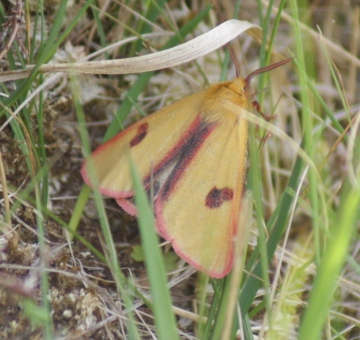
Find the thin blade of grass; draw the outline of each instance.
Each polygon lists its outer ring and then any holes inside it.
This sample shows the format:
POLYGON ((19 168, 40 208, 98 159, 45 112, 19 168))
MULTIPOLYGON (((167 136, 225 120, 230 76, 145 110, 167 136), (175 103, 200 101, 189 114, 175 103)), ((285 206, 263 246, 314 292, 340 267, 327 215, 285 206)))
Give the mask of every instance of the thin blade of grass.
POLYGON ((317 339, 321 338, 320 334, 330 307, 331 300, 336 286, 337 278, 342 268, 346 256, 348 255, 351 238, 355 231, 360 217, 360 190, 359 186, 352 186, 347 182, 342 193, 340 205, 335 219, 331 225, 329 241, 322 258, 315 277, 313 286, 311 290, 307 308, 303 316, 299 332, 299 340, 317 339))
MULTIPOLYGON (((277 207, 268 222, 267 229, 272 231, 269 238, 267 248, 268 254, 268 258, 271 259, 275 251, 277 245, 285 229, 293 198, 293 193, 296 189, 297 184, 299 180, 301 172, 303 168, 304 161, 299 157, 296 160, 293 170, 287 185, 277 207)), ((261 284, 261 282, 257 277, 261 277, 261 263, 257 263, 253 261, 249 261, 245 269, 253 274, 247 276, 239 299, 239 304, 240 304, 243 317, 247 314, 257 291, 261 284)), ((259 245, 254 250, 255 254, 259 252, 259 245)))
POLYGON ((252 217, 252 207, 253 199, 251 191, 247 191, 242 199, 240 217, 238 222, 236 239, 234 240, 235 244, 234 257, 234 264, 231 272, 226 282, 222 299, 215 325, 213 335, 213 339, 230 339, 235 337, 235 334, 231 334, 232 330, 232 324, 235 314, 238 295, 241 286, 240 284, 243 273, 246 255, 252 217))
MULTIPOLYGON (((118 293, 123 301, 128 312, 126 324, 129 338, 134 339, 140 339, 140 337, 135 321, 132 310, 132 301, 131 297, 127 288, 128 284, 131 288, 131 282, 127 282, 121 271, 118 261, 117 254, 113 240, 103 202, 101 195, 97 191, 93 191, 96 208, 99 221, 106 245, 106 249, 103 250, 107 252, 108 264, 115 281, 118 293)), ((85 151, 85 157, 90 154, 89 138, 88 138, 85 126, 85 120, 84 113, 78 99, 80 97, 75 94, 79 91, 73 78, 72 83, 73 100, 75 104, 75 109, 79 125, 79 132, 82 144, 85 151)), ((88 171, 90 180, 94 183, 96 183, 95 177, 92 173, 92 167, 90 161, 87 171, 88 171)))
POLYGON ((163 259, 159 246, 159 241, 155 232, 154 217, 141 182, 137 174, 135 166, 130 158, 130 165, 132 180, 135 196, 135 203, 138 211, 137 218, 139 226, 143 250, 145 258, 145 263, 149 281, 152 298, 151 308, 154 314, 158 338, 166 340, 178 338, 174 314, 171 308, 171 300, 166 281, 165 265, 163 259))

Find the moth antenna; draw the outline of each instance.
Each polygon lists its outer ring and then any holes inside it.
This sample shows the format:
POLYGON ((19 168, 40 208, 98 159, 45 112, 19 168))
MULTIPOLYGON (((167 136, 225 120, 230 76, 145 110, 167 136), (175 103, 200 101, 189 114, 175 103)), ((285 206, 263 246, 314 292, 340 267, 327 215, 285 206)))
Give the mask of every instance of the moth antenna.
POLYGON ((293 57, 291 57, 286 59, 275 63, 258 69, 250 73, 244 80, 247 86, 249 84, 253 77, 262 73, 264 73, 270 71, 283 65, 288 63, 293 60, 293 57))

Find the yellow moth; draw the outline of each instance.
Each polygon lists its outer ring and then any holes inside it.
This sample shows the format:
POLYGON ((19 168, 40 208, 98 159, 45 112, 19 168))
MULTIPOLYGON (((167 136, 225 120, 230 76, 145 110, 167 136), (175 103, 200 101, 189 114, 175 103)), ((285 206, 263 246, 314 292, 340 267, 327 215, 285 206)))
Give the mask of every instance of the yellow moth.
POLYGON ((81 171, 84 181, 90 186, 90 174, 95 177, 98 191, 105 195, 115 198, 118 204, 129 214, 136 215, 136 209, 131 200, 134 194, 128 163, 129 152, 135 164, 144 186, 148 191, 152 186, 154 213, 157 233, 163 238, 171 242, 175 251, 179 256, 199 270, 215 278, 220 278, 229 273, 233 263, 233 241, 238 223, 245 173, 247 141, 247 123, 245 117, 224 107, 224 103, 229 102, 241 108, 249 109, 252 104, 249 94, 249 83, 254 75, 273 69, 290 61, 290 59, 256 70, 244 79, 236 78, 234 80, 215 84, 205 90, 186 97, 138 121, 102 145, 90 155, 92 170, 88 169, 89 159, 84 161, 81 171))

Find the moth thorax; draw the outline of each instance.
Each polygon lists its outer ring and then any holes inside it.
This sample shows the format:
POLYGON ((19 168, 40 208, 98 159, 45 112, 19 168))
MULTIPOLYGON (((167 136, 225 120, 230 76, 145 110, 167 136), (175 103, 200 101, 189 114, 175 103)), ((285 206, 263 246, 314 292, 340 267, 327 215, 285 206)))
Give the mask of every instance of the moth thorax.
POLYGON ((220 83, 212 86, 207 90, 204 102, 203 103, 202 112, 206 121, 213 123, 226 123, 233 124, 237 122, 238 118, 238 114, 231 110, 226 109, 226 102, 230 102, 232 104, 245 109, 248 109, 249 103, 245 89, 245 84, 243 80, 239 78, 237 78, 232 81, 220 83))

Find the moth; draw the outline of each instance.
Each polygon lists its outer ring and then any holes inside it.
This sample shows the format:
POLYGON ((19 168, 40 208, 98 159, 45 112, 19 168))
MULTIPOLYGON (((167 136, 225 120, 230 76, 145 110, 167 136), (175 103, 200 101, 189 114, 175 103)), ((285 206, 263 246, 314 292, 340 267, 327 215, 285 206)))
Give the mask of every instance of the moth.
POLYGON ((85 183, 91 186, 89 171, 97 184, 96 190, 107 196, 113 197, 126 212, 132 215, 136 215, 136 208, 131 200, 134 194, 128 162, 131 157, 146 189, 153 192, 153 203, 156 231, 164 239, 171 242, 176 253, 192 266, 214 278, 221 278, 230 272, 233 263, 234 239, 238 223, 245 176, 248 131, 246 118, 237 111, 230 109, 223 104, 227 101, 240 108, 249 110, 253 105, 249 91, 250 80, 256 75, 273 69, 289 62, 291 58, 251 72, 245 79, 238 78, 212 85, 203 91, 188 96, 144 118, 127 128, 95 150, 82 164, 81 173, 85 183), (92 167, 90 172, 88 166, 92 167))

